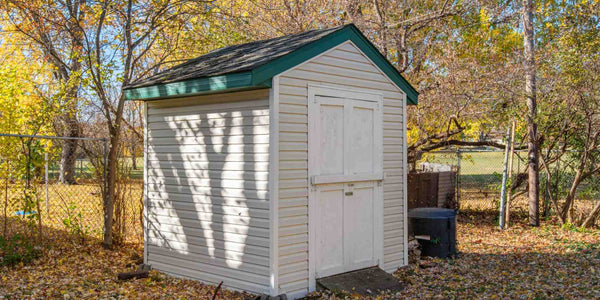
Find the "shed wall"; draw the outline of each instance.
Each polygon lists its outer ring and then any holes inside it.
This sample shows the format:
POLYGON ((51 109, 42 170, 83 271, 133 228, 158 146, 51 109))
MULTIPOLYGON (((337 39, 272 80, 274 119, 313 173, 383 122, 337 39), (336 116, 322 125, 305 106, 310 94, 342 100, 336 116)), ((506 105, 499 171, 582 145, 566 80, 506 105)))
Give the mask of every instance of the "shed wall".
POLYGON ((279 124, 278 241, 278 282, 279 292, 294 295, 302 295, 308 293, 308 191, 309 187, 308 172, 308 104, 307 93, 309 84, 326 84, 355 89, 364 89, 380 93, 384 95, 384 226, 384 256, 383 269, 390 272, 405 264, 405 230, 404 225, 405 215, 404 172, 405 160, 404 149, 405 133, 404 114, 406 102, 406 95, 397 87, 357 48, 351 42, 347 42, 278 76, 279 124))
POLYGON ((270 229, 268 184, 269 172, 269 90, 252 91, 147 102, 146 194, 147 218, 147 263, 157 269, 177 276, 188 277, 215 284, 223 280, 226 287, 260 293, 268 293, 270 286, 270 229))

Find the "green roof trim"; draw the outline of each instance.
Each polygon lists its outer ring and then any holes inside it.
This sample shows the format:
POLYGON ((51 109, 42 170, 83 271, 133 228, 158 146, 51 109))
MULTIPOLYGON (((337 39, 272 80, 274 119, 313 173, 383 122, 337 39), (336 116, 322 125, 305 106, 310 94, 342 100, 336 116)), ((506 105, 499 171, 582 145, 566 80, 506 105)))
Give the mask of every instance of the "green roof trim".
POLYGON ((355 25, 351 24, 318 40, 304 46, 299 49, 252 70, 252 76, 253 84, 259 84, 264 81, 269 81, 274 76, 298 65, 324 52, 349 40, 353 42, 364 54, 402 90, 406 93, 409 104, 418 105, 418 93, 398 71, 377 49, 360 31, 355 25))
POLYGON ((149 86, 128 89, 124 90, 126 100, 147 100, 188 96, 202 94, 271 87, 271 82, 273 77, 347 41, 352 41, 389 79, 407 94, 407 103, 416 105, 418 101, 418 92, 402 76, 397 70, 359 30, 355 25, 349 24, 319 39, 309 43, 291 52, 272 60, 249 71, 192 79, 168 83, 161 83, 149 86))
POLYGON ((179 97, 218 92, 236 90, 259 88, 266 88, 270 87, 270 82, 265 82, 260 85, 252 85, 252 76, 251 72, 236 73, 188 80, 184 81, 160 84, 150 86, 124 90, 126 100, 146 100, 179 97))

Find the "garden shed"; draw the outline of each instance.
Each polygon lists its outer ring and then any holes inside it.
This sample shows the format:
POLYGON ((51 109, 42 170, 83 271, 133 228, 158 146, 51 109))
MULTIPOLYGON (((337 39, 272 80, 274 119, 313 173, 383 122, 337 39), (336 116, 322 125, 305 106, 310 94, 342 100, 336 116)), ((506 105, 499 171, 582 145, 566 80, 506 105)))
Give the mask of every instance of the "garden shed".
POLYGON ((124 91, 128 100, 144 100, 145 112, 145 242, 144 261, 155 269, 171 274, 217 284, 222 281, 227 288, 274 295, 286 293, 290 298, 302 297, 316 288, 316 279, 376 265, 389 273, 407 264, 406 169, 406 105, 417 103, 417 92, 353 24, 296 34, 219 49, 127 86, 124 91))

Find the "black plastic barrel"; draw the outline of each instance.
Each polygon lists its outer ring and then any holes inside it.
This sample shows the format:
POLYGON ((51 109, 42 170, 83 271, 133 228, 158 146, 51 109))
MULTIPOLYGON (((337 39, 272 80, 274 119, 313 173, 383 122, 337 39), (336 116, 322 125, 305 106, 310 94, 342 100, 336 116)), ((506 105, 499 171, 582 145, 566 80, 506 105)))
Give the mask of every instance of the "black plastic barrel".
POLYGON ((409 211, 408 215, 409 219, 409 228, 421 246, 421 255, 433 257, 446 258, 457 254, 456 241, 456 211, 451 209, 439 208, 416 208, 409 211))

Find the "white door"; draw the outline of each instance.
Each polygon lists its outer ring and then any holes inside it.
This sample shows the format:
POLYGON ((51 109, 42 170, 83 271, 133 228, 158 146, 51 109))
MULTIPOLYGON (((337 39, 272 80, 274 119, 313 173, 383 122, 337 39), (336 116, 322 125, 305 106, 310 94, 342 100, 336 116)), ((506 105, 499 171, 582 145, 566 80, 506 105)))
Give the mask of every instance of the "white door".
POLYGON ((382 223, 381 207, 382 153, 381 96, 344 91, 335 91, 318 89, 311 100, 309 116, 311 127, 309 131, 309 173, 312 187, 310 204, 311 214, 311 243, 315 244, 312 248, 315 277, 318 278, 377 265, 380 256, 382 223))

